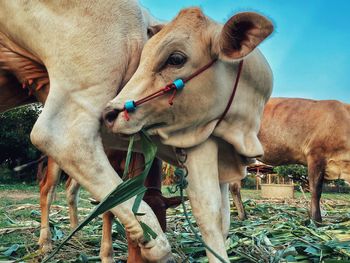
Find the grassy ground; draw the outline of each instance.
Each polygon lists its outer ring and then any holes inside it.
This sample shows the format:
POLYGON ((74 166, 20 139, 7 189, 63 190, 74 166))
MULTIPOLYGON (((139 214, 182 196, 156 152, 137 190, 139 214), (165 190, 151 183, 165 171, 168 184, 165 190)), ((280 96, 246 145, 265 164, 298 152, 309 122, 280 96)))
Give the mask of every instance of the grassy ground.
MULTIPOLYGON (((260 196, 260 191, 250 190, 243 190, 242 194, 249 219, 243 222, 238 222, 236 211, 232 208, 232 220, 230 234, 226 245, 232 262, 350 262, 350 194, 323 194, 322 204, 324 224, 318 228, 308 218, 309 194, 296 193, 296 198, 292 200, 263 200, 260 196)), ((0 185, 0 261, 14 259, 25 262, 40 262, 43 256, 38 253, 36 244, 39 234, 40 213, 38 202, 38 186, 18 184, 16 185, 0 185)), ((168 210, 168 236, 175 254, 181 262, 206 262, 204 251, 200 243, 196 241, 185 220, 181 208, 168 210)), ((96 219, 85 227, 78 236, 62 249, 52 262, 86 262, 87 257, 91 263, 97 261, 101 231, 101 219, 96 219)), ((52 231, 56 244, 70 231, 65 198, 64 187, 59 185, 56 200, 51 211, 52 231)), ((114 230, 116 260, 124 262, 126 251, 125 235, 119 225, 115 223, 114 230)), ((79 207, 79 214, 81 219, 88 214, 92 207, 88 199, 88 195, 85 191, 81 191, 79 207)), ((166 188, 163 188, 164 195, 169 195, 166 188)))

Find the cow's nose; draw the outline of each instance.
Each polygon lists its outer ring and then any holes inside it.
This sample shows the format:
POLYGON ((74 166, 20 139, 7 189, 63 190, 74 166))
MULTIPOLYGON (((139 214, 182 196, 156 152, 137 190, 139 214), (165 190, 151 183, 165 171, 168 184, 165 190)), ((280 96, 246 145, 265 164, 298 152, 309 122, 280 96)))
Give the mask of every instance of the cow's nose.
POLYGON ((121 111, 121 110, 115 108, 109 107, 107 107, 103 112, 102 117, 104 122, 106 126, 106 127, 111 128, 113 127, 114 122, 116 119, 118 115, 121 111))

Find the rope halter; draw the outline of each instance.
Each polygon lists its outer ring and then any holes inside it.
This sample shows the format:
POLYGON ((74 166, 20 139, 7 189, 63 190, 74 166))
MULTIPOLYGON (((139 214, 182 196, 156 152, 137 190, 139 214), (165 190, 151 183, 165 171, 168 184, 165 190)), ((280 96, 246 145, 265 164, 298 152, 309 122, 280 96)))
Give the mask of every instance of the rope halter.
MULTIPOLYGON (((156 98, 164 95, 172 91, 172 94, 168 100, 169 105, 173 105, 173 103, 176 93, 184 88, 186 83, 190 80, 194 78, 205 71, 213 65, 217 60, 216 58, 210 62, 196 71, 186 78, 181 79, 181 78, 175 80, 171 83, 162 88, 155 92, 141 99, 135 101, 133 100, 128 100, 126 101, 122 110, 124 113, 124 117, 128 122, 130 118, 128 113, 135 111, 137 107, 146 102, 152 100, 156 98)), ((240 60, 239 66, 235 82, 234 82, 232 94, 226 107, 217 124, 218 125, 223 119, 227 113, 231 105, 236 92, 243 64, 243 60, 240 60)))

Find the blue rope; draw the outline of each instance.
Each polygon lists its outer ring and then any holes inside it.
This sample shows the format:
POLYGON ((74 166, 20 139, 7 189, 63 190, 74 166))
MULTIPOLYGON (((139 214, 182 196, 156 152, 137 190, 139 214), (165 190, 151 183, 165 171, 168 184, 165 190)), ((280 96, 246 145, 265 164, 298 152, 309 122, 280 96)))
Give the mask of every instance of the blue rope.
POLYGON ((173 193, 179 190, 180 192, 181 202, 185 218, 189 226, 191 231, 195 236, 195 237, 198 241, 202 243, 203 246, 219 260, 223 263, 228 263, 228 262, 215 252, 212 248, 208 246, 200 236, 197 231, 192 224, 189 217, 186 206, 185 205, 184 195, 183 191, 187 188, 188 184, 188 182, 186 178, 187 176, 187 170, 180 168, 177 167, 174 172, 176 185, 175 187, 175 191, 171 189, 171 193, 173 193))

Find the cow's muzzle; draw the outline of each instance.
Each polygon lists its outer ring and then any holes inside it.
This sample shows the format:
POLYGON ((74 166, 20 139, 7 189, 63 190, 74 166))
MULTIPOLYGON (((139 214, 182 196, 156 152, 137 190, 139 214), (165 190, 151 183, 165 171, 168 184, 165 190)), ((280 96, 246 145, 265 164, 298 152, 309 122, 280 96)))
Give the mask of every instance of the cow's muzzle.
POLYGON ((104 123, 106 127, 111 129, 113 127, 114 123, 117 118, 119 114, 122 110, 108 106, 108 108, 107 106, 103 112, 102 116, 104 123))

